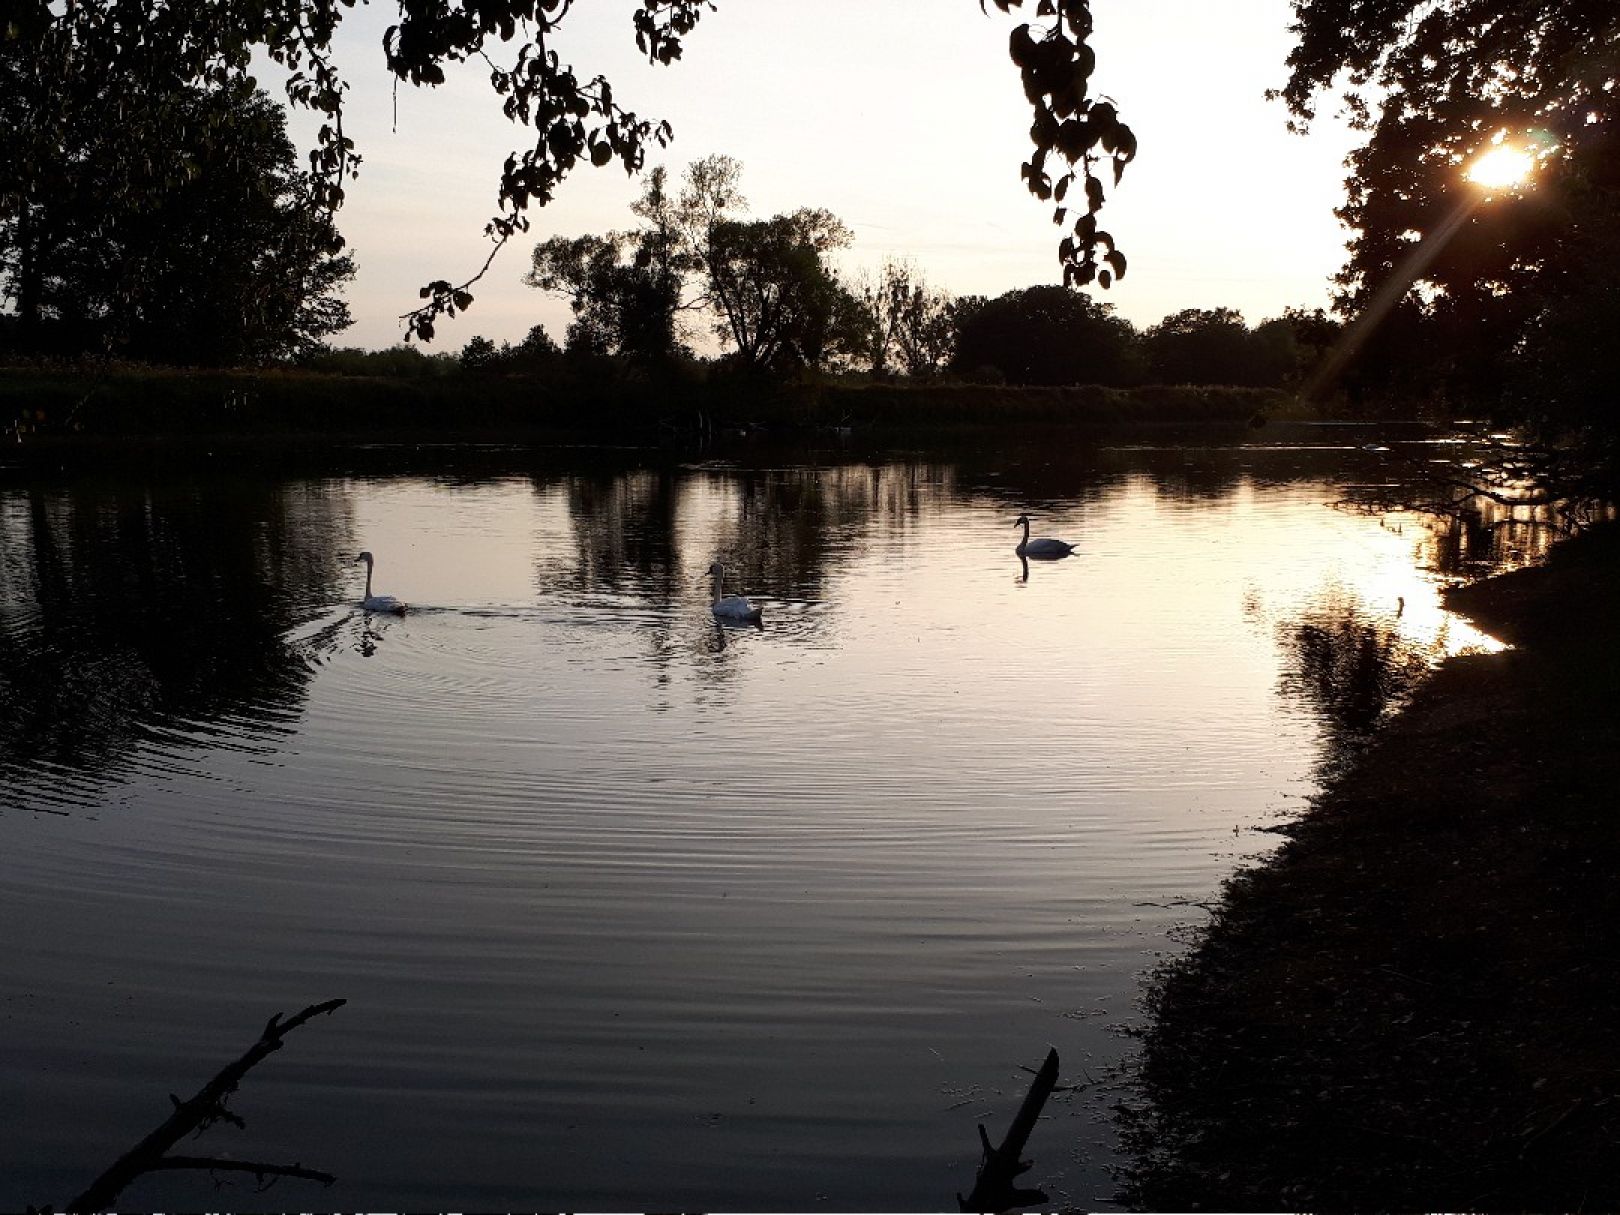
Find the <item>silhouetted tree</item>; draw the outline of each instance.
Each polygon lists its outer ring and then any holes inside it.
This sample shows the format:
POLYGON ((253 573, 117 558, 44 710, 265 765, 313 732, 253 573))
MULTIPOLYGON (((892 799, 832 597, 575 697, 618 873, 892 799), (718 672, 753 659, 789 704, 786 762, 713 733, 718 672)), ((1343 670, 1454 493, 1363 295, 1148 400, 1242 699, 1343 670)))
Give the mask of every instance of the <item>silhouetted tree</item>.
POLYGON ((1277 319, 1287 325, 1295 352, 1295 364, 1289 383, 1294 384, 1309 382, 1317 369, 1339 341, 1343 331, 1343 324, 1321 308, 1309 309, 1289 306, 1277 319))
POLYGON ((1007 293, 991 301, 977 296, 958 300, 952 314, 956 332, 951 369, 972 377, 992 368, 1006 383, 1031 385, 1101 384, 1121 387, 1139 379, 1135 348, 1136 334, 1129 322, 1115 315, 1112 305, 1100 303, 1081 293, 1054 286, 1036 286, 1007 293))
POLYGON ((397 344, 382 350, 367 350, 359 347, 323 348, 308 353, 298 360, 299 365, 314 370, 338 375, 359 376, 377 376, 410 379, 423 379, 453 374, 461 365, 458 356, 443 352, 427 355, 420 347, 397 344))
POLYGON ((525 283, 567 296, 575 315, 566 338, 569 352, 586 357, 622 356, 644 365, 668 364, 681 352, 682 314, 705 315, 734 365, 749 372, 817 368, 867 352, 866 316, 826 261, 825 254, 850 242, 849 230, 829 211, 807 208, 759 222, 738 218, 747 205, 740 191, 741 164, 728 156, 711 156, 687 166, 679 196, 669 194, 664 168, 654 169, 632 210, 643 223, 632 231, 550 239, 536 247, 525 283))
POLYGON ((1144 332, 1142 340, 1150 377, 1156 382, 1170 384, 1219 384, 1251 386, 1267 382, 1260 353, 1240 313, 1227 307, 1210 310, 1188 308, 1170 315, 1144 332))
POLYGON ((909 263, 892 259, 885 261, 875 281, 864 284, 858 293, 866 314, 870 346, 868 357, 874 374, 883 375, 892 364, 911 377, 926 377, 939 371, 951 357, 955 336, 952 314, 952 297, 946 292, 930 288, 918 269, 909 263))
POLYGON ((72 350, 108 347, 136 357, 175 363, 212 365, 254 363, 301 353, 349 324, 348 310, 335 291, 354 274, 352 260, 333 251, 340 243, 329 221, 298 204, 309 175, 299 172, 281 107, 259 90, 191 89, 171 97, 123 99, 124 107, 162 109, 170 122, 140 154, 165 181, 137 198, 119 197, 115 180, 130 149, 103 139, 104 115, 60 127, 66 145, 55 192, 19 203, 0 220, 0 289, 20 313, 25 344, 38 347, 49 322, 54 348, 72 350), (214 131, 215 139, 195 138, 201 131, 214 131))
POLYGON ((457 361, 462 371, 473 375, 530 376, 552 376, 563 370, 563 353, 541 324, 532 327, 523 340, 516 344, 504 341, 498 346, 490 339, 480 336, 473 337, 463 348, 457 361))
POLYGON ((476 373, 490 370, 496 361, 498 352, 494 342, 488 338, 480 335, 474 337, 467 342, 460 353, 459 360, 463 370, 476 373))
POLYGON ((660 267, 644 256, 635 234, 610 233, 600 236, 554 237, 535 248, 526 284, 567 296, 575 315, 568 332, 568 347, 601 355, 621 355, 639 364, 660 365, 672 359, 678 347, 674 321, 680 302, 680 280, 666 267, 660 267))
POLYGON ((841 359, 859 356, 869 347, 862 308, 824 260, 827 251, 849 244, 849 230, 831 213, 818 209, 804 209, 760 221, 721 221, 711 232, 705 260, 712 305, 719 316, 714 332, 731 346, 730 357, 739 367, 752 370, 822 368, 841 359))
MULTIPOLYGON (((1339 214, 1353 231, 1339 306, 1346 316, 1359 315, 1387 291, 1429 326, 1422 352, 1440 390, 1529 420, 1588 421, 1615 431, 1607 368, 1597 353, 1608 344, 1581 339, 1608 333, 1602 322, 1620 312, 1615 281, 1620 258, 1615 232, 1620 213, 1620 163, 1615 128, 1620 116, 1620 62, 1613 53, 1616 21, 1613 5, 1510 0, 1447 0, 1370 5, 1356 0, 1294 0, 1296 43, 1283 96, 1301 123, 1311 119, 1318 95, 1343 83, 1352 113, 1369 136, 1351 158, 1348 201, 1339 214), (1482 204, 1480 187, 1464 180, 1463 168, 1500 137, 1531 152, 1538 165, 1526 190, 1502 190, 1482 204)), ((1359 391, 1398 393, 1410 370, 1360 352, 1359 391)))

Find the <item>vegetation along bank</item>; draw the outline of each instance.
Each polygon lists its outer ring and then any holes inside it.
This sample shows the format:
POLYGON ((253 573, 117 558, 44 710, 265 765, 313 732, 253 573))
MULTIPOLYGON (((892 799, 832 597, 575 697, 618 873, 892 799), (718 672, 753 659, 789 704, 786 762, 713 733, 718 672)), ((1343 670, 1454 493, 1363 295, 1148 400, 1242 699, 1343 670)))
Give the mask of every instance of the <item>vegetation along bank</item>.
POLYGON ((19 446, 136 438, 275 436, 376 440, 411 435, 447 439, 495 435, 509 439, 546 434, 647 441, 664 436, 696 437, 723 430, 911 432, 1052 424, 1089 426, 1248 422, 1291 415, 1297 408, 1280 389, 1186 385, 1165 387, 829 384, 731 381, 714 384, 583 378, 346 375, 302 370, 178 370, 126 365, 90 372, 80 368, 0 367, 0 416, 20 419, 19 446))

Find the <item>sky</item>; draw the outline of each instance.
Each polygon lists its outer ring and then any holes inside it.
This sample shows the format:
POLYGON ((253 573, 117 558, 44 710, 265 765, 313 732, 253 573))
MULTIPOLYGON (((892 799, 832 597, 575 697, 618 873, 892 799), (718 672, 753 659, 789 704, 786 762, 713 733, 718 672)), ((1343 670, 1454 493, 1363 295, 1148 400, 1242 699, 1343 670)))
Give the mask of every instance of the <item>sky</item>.
MULTIPOLYGON (((989 294, 1061 280, 1050 207, 1027 193, 1017 171, 1030 152, 1028 106, 1006 48, 1009 33, 1023 18, 983 13, 973 0, 721 0, 687 39, 684 59, 666 68, 647 65, 635 49, 631 21, 635 0, 579 0, 557 47, 582 76, 607 75, 621 104, 674 127, 674 143, 648 155, 677 178, 687 163, 720 152, 739 159, 751 215, 762 218, 806 206, 827 208, 849 225, 855 242, 837 258, 847 276, 875 270, 890 257, 910 261, 930 284, 956 295, 989 294)), ((1289 0, 1094 0, 1098 64, 1092 91, 1114 99, 1141 149, 1099 217, 1130 261, 1125 280, 1096 295, 1141 327, 1183 308, 1237 307, 1252 325, 1292 306, 1325 306, 1346 237, 1332 211, 1343 199, 1344 157, 1356 140, 1325 104, 1310 136, 1289 133, 1283 104, 1263 98, 1287 76, 1289 0)), ((489 251, 482 227, 494 213, 500 165, 525 134, 504 119, 484 65, 463 64, 440 89, 393 88, 379 44, 394 11, 384 3, 348 13, 336 55, 352 86, 345 122, 364 159, 338 220, 360 269, 347 294, 355 324, 333 342, 376 349, 399 343, 419 286, 435 278, 464 281, 489 251)), ((579 169, 496 260, 466 313, 441 325, 434 349, 456 352, 473 336, 516 342, 537 322, 561 342, 570 316, 566 302, 521 284, 533 246, 546 238, 627 228, 640 183, 615 166, 579 169)), ((307 141, 310 123, 295 116, 292 129, 307 141)))

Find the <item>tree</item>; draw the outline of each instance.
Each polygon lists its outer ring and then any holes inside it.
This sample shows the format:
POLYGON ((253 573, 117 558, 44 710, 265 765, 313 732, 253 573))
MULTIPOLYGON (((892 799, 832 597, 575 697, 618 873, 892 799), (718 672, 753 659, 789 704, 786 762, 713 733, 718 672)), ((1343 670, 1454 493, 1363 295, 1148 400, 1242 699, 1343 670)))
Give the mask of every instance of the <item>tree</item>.
POLYGON ((883 264, 876 281, 864 285, 860 292, 870 334, 869 359, 875 374, 883 375, 892 361, 907 375, 921 378, 937 373, 950 358, 955 337, 951 314, 952 297, 948 293, 930 288, 918 270, 910 263, 890 259, 883 264))
MULTIPOLYGON (((259 54, 288 70, 287 101, 323 117, 309 157, 304 205, 330 220, 359 164, 358 150, 344 130, 345 79, 332 59, 333 39, 349 8, 348 0, 170 0, 157 7, 144 0, 13 0, 0 33, 27 63, 10 109, 22 117, 0 131, 0 161, 12 169, 0 213, 48 195, 64 145, 56 136, 57 115, 107 113, 118 98, 163 97, 189 86, 238 87, 250 81, 253 59, 259 54)), ((410 335, 430 340, 436 321, 471 304, 471 290, 505 242, 528 229, 528 209, 546 204, 569 173, 583 162, 640 171, 649 145, 667 145, 672 129, 624 107, 606 77, 578 72, 555 49, 558 32, 575 8, 571 0, 397 0, 398 20, 385 32, 382 49, 387 68, 399 81, 432 87, 447 81, 446 65, 473 60, 485 64, 505 117, 526 129, 526 144, 506 157, 499 179, 500 210, 485 227, 493 246, 482 268, 459 284, 438 278, 421 289, 422 306, 407 314, 410 335)), ((1058 248, 1067 281, 1106 283, 1124 273, 1124 260, 1095 219, 1106 192, 1099 170, 1112 171, 1115 182, 1136 151, 1136 140, 1111 103, 1089 97, 1092 69, 1090 0, 1037 0, 1037 22, 1015 27, 1009 45, 1031 107, 1033 155, 1020 174, 1036 197, 1057 202, 1053 220, 1068 231, 1058 248)), ((631 13, 635 43, 650 62, 667 65, 677 60, 710 0, 641 0, 631 13)), ((136 208, 154 189, 154 176, 137 155, 120 156, 108 191, 136 208)), ((138 107, 116 124, 113 141, 136 152, 166 128, 163 113, 138 107)), ((1023 7, 1023 0, 993 0, 1004 14, 1023 7)), ((205 143, 221 142, 218 130, 197 133, 205 143)))
POLYGON ((493 340, 477 334, 466 343, 459 355, 459 361, 463 370, 474 373, 487 372, 492 368, 498 356, 498 350, 493 340))
POLYGON ((1289 307, 1279 316, 1264 321, 1253 330, 1251 337, 1256 369, 1256 383, 1265 386, 1298 388, 1311 382, 1318 368, 1339 340, 1343 327, 1321 308, 1309 309, 1289 307))
MULTIPOLYGON (((1593 348, 1560 350, 1567 324, 1595 314, 1613 315, 1618 301, 1609 287, 1620 261, 1613 233, 1620 214, 1620 152, 1620 63, 1613 54, 1615 19, 1612 5, 1555 3, 1551 0, 1403 0, 1374 6, 1355 0, 1294 0, 1296 42, 1283 95, 1299 123, 1309 123, 1319 95, 1342 81, 1349 112, 1368 136, 1352 157, 1348 199, 1340 215, 1355 233, 1341 281, 1340 310, 1350 317, 1399 305, 1413 311, 1429 331, 1423 345, 1445 355, 1448 366, 1434 368, 1447 389, 1531 418, 1552 409, 1615 426, 1588 388, 1593 376, 1572 368, 1594 368, 1593 348), (1498 140, 1529 150, 1536 165, 1527 188, 1499 190, 1487 201, 1461 170, 1498 140), (1525 366, 1556 371, 1551 398, 1539 379, 1530 392, 1519 373, 1525 366)), ((1376 386, 1379 367, 1363 357, 1362 381, 1376 386)))
POLYGON ((655 167, 632 211, 643 223, 632 231, 551 239, 534 248, 527 284, 568 297, 575 315, 568 334, 569 350, 584 354, 627 357, 645 365, 667 364, 681 349, 682 315, 705 316, 736 367, 752 371, 781 372, 803 367, 818 368, 865 354, 869 345, 863 311, 824 259, 827 253, 850 243, 849 229, 828 211, 808 208, 756 222, 738 217, 747 205, 740 191, 741 165, 731 157, 711 156, 687 166, 679 195, 669 194, 665 169, 655 167))
POLYGON ((956 332, 952 369, 967 375, 979 374, 993 367, 1005 382, 1024 385, 1102 384, 1119 386, 1134 382, 1140 377, 1135 362, 1135 329, 1115 314, 1112 305, 1099 303, 1088 296, 1056 286, 1036 286, 1007 293, 991 301, 975 296, 958 301, 953 316, 956 332))
POLYGON ((161 99, 129 99, 126 106, 160 108, 172 123, 144 154, 154 163, 176 166, 174 173, 135 206, 112 188, 121 151, 104 146, 98 131, 67 122, 58 131, 68 142, 53 193, 21 202, 0 219, 0 289, 21 315, 23 345, 38 348, 49 323, 58 350, 108 349, 161 362, 210 365, 256 363, 302 353, 349 324, 348 310, 335 291, 354 274, 352 259, 332 252, 339 242, 330 221, 298 205, 308 176, 299 172, 281 107, 260 90, 192 89, 161 99), (193 131, 215 129, 220 139, 192 141, 193 131))
POLYGON ((570 349, 601 355, 619 355, 639 364, 657 366, 671 361, 679 347, 674 319, 680 304, 680 279, 670 264, 658 262, 634 234, 612 233, 571 238, 554 237, 534 248, 530 272, 523 279, 528 285, 565 295, 574 313, 567 340, 570 349))
POLYGON ((757 371, 823 368, 838 360, 862 355, 869 347, 862 308, 825 262, 824 254, 849 243, 851 234, 842 222, 825 210, 807 208, 761 221, 723 220, 710 231, 704 259, 711 306, 718 315, 715 334, 732 346, 731 358, 739 368, 757 371))
POLYGON ((1227 307, 1210 310, 1185 309, 1171 315, 1144 332, 1142 340, 1150 377, 1160 384, 1217 384, 1250 386, 1267 382, 1262 358, 1240 313, 1227 307))

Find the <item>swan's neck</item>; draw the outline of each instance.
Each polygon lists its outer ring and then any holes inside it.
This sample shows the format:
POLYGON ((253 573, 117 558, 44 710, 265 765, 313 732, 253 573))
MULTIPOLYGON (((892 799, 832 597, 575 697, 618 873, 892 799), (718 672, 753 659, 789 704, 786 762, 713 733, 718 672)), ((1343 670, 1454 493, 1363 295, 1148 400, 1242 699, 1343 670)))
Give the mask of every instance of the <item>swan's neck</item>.
POLYGON ((1027 518, 1020 521, 1023 531, 1023 541, 1027 544, 1030 537, 1030 522, 1027 518))
POLYGON ((369 600, 372 596, 372 584, 373 566, 371 562, 366 562, 366 580, 363 598, 369 600))
POLYGON ((713 602, 718 603, 723 597, 723 571, 716 571, 713 576, 713 602))

